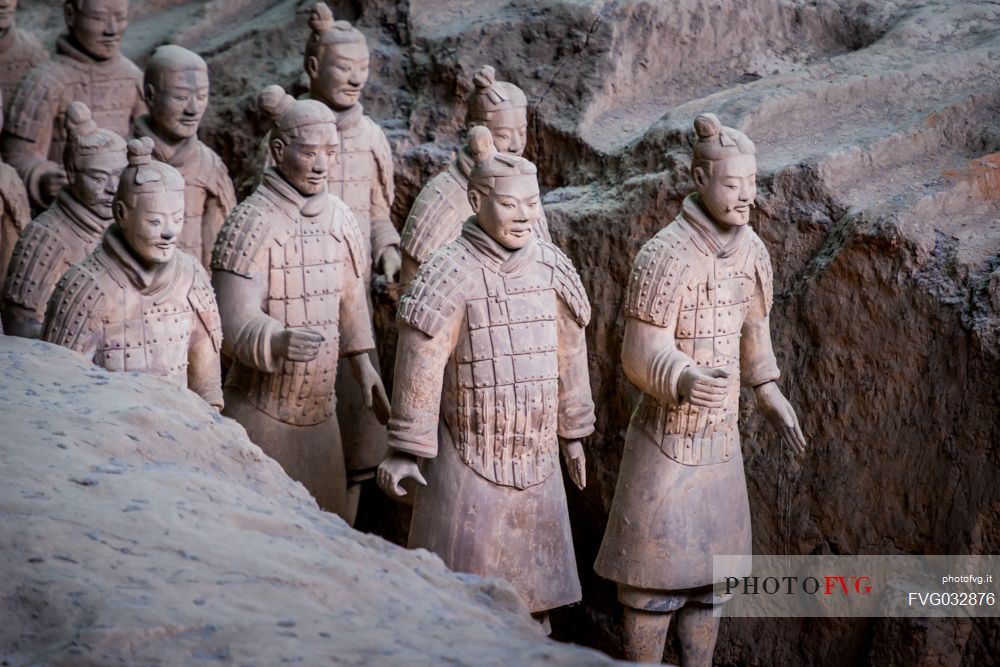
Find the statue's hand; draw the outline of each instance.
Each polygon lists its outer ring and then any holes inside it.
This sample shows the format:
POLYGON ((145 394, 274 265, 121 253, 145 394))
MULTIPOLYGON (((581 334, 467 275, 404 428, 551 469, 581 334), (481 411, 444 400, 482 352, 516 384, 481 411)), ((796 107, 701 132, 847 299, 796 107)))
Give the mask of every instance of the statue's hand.
POLYGON ((571 479, 578 489, 583 490, 586 485, 586 460, 582 443, 578 440, 564 441, 561 440, 561 447, 568 471, 571 479))
POLYGON ((807 446, 806 441, 794 409, 778 388, 776 382, 769 382, 756 387, 756 395, 759 408, 767 419, 778 432, 784 445, 797 455, 803 454, 807 446))
POLYGON ((387 283, 393 284, 398 282, 402 261, 401 255, 397 246, 393 245, 385 249, 382 253, 380 260, 380 271, 384 276, 387 283))
POLYGON ((47 205, 54 201, 60 189, 68 183, 67 175, 64 169, 60 168, 56 168, 43 173, 39 181, 39 194, 43 203, 47 205))
POLYGON ((323 335, 311 329, 298 327, 290 327, 276 333, 271 340, 271 346, 273 357, 280 359, 287 359, 294 362, 309 362, 318 356, 320 345, 326 340, 323 335))
POLYGON ((708 369, 704 370, 691 366, 682 371, 678 384, 678 390, 681 400, 686 400, 695 405, 708 408, 722 408, 729 391, 729 374, 720 369, 708 369))
POLYGON ((392 453, 382 461, 377 470, 377 482, 380 488, 389 496, 398 498, 407 495, 406 490, 402 487, 401 482, 406 479, 412 479, 421 486, 426 486, 427 482, 421 473, 415 456, 396 451, 392 453))
POLYGON ((362 390, 365 406, 373 411, 380 424, 387 424, 390 413, 390 404, 380 376, 373 366, 367 353, 360 353, 350 357, 351 366, 356 379, 362 390))

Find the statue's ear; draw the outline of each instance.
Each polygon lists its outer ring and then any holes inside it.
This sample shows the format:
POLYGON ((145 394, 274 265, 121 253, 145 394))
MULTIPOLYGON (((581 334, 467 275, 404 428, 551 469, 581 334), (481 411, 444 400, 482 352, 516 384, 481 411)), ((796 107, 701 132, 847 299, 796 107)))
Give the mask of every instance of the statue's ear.
POLYGON ((148 106, 152 106, 154 100, 156 96, 156 89, 151 83, 145 85, 144 92, 145 102, 148 106))
POLYGON ((469 202, 474 214, 478 214, 483 202, 483 196, 481 192, 471 187, 468 191, 468 196, 469 202))
POLYGON ((127 210, 123 201, 116 199, 113 203, 112 211, 115 222, 122 226, 125 220, 127 210))
POLYGON ((269 144, 269 148, 273 161, 277 165, 282 163, 285 146, 284 142, 278 138, 272 138, 269 144))
POLYGON ((76 8, 73 0, 67 0, 64 4, 64 20, 67 27, 72 33, 72 28, 75 22, 76 12, 76 8))
POLYGON ((694 168, 692 172, 692 176, 697 189, 700 190, 706 186, 708 179, 708 175, 706 171, 703 167, 699 166, 694 168))
POLYGON ((307 75, 311 79, 318 77, 319 65, 319 59, 315 56, 309 56, 304 63, 304 69, 307 75))

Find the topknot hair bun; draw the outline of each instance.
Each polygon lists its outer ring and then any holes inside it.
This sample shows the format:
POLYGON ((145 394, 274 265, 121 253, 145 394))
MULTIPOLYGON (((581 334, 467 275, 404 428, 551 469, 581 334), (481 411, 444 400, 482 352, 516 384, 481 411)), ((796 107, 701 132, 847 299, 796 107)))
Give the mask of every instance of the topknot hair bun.
POLYGON ((313 33, 317 35, 321 35, 334 27, 335 21, 332 11, 324 2, 317 2, 310 14, 308 22, 313 33))
POLYGON ((264 89, 258 97, 257 101, 258 107, 272 122, 276 122, 295 102, 295 98, 287 94, 281 86, 275 85, 271 85, 264 89))
POLYGON ((495 68, 489 65, 482 65, 473 77, 473 83, 475 87, 481 91, 487 90, 493 87, 496 82, 495 68))
POLYGON ((72 101, 66 110, 64 123, 68 134, 72 137, 76 137, 87 136, 98 131, 98 127, 93 119, 91 111, 85 103, 78 101, 72 101))
POLYGON ((468 137, 468 147, 476 163, 485 163, 490 161, 497 153, 497 151, 492 134, 488 128, 484 126, 476 126, 470 130, 468 137))
POLYGON ((150 164, 152 160, 152 154, 154 146, 153 140, 148 137, 130 140, 127 145, 128 166, 136 167, 150 164))
POLYGON ((716 115, 711 113, 703 113, 696 118, 694 122, 694 127, 696 134, 699 139, 708 139, 720 135, 722 131, 722 124, 716 115))

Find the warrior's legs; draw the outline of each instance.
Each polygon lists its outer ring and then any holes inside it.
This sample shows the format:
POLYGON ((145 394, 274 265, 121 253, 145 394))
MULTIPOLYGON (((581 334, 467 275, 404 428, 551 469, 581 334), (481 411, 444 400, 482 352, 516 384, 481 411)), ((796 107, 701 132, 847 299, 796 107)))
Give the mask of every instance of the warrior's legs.
POLYGON ((623 639, 625 658, 632 662, 658 664, 662 662, 667 632, 674 612, 652 612, 635 609, 627 606, 624 608, 623 631, 623 639))
POLYGON ((677 629, 681 644, 682 667, 711 667, 719 628, 720 617, 713 613, 713 605, 690 602, 678 612, 677 629))

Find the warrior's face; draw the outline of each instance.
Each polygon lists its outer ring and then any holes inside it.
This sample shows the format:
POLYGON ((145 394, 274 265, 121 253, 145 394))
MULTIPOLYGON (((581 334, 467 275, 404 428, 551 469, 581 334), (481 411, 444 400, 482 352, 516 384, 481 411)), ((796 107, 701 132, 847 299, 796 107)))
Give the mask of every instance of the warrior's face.
POLYGON ((120 225, 125 239, 142 262, 148 266, 167 263, 173 258, 176 247, 176 240, 182 230, 184 222, 184 197, 181 191, 143 193, 136 195, 134 204, 130 209, 120 200, 115 202, 114 209, 116 222, 120 225))
POLYGON ((359 102, 362 89, 368 80, 369 72, 369 50, 364 42, 349 42, 351 43, 329 44, 324 47, 319 58, 309 58, 306 63, 306 72, 310 78, 312 91, 328 103, 336 110, 341 111, 354 106, 359 102))
POLYGON ((750 209, 756 197, 756 163, 755 156, 751 154, 740 154, 720 160, 712 161, 710 169, 699 167, 694 170, 694 179, 703 205, 718 224, 730 226, 742 226, 748 224, 750 209))
POLYGON ((119 52, 121 41, 128 24, 128 0, 68 0, 64 6, 65 21, 70 33, 84 50, 98 60, 105 60, 115 57, 119 52))
POLYGON ((525 148, 527 139, 527 111, 525 107, 505 109, 489 113, 489 121, 483 124, 491 131, 497 151, 509 153, 521 156, 525 148))
POLYGON ((196 135, 201 120, 207 107, 209 98, 209 80, 207 71, 200 69, 190 69, 185 71, 166 72, 159 76, 159 83, 155 86, 151 85, 147 87, 146 96, 151 118, 158 133, 169 141, 179 141, 196 135))
POLYGON ((541 213, 539 186, 535 174, 497 177, 492 192, 486 195, 470 187, 469 194, 470 203, 476 215, 479 226, 497 242, 508 249, 515 250, 523 247, 531 241, 534 227, 541 213))
POLYGON ((331 123, 315 123, 297 128, 293 137, 272 139, 270 146, 278 171, 287 181, 301 193, 308 196, 322 192, 326 187, 329 170, 335 162, 338 139, 335 125, 331 123))
POLYGON ((15 14, 17 6, 17 0, 0 0, 0 31, 5 31, 14 26, 15 20, 15 14))
POLYGON ((112 208, 121 172, 127 165, 126 153, 123 147, 121 150, 106 151, 94 155, 82 156, 74 159, 72 164, 66 165, 71 191, 75 199, 86 207, 99 218, 109 220, 112 216, 112 208))

